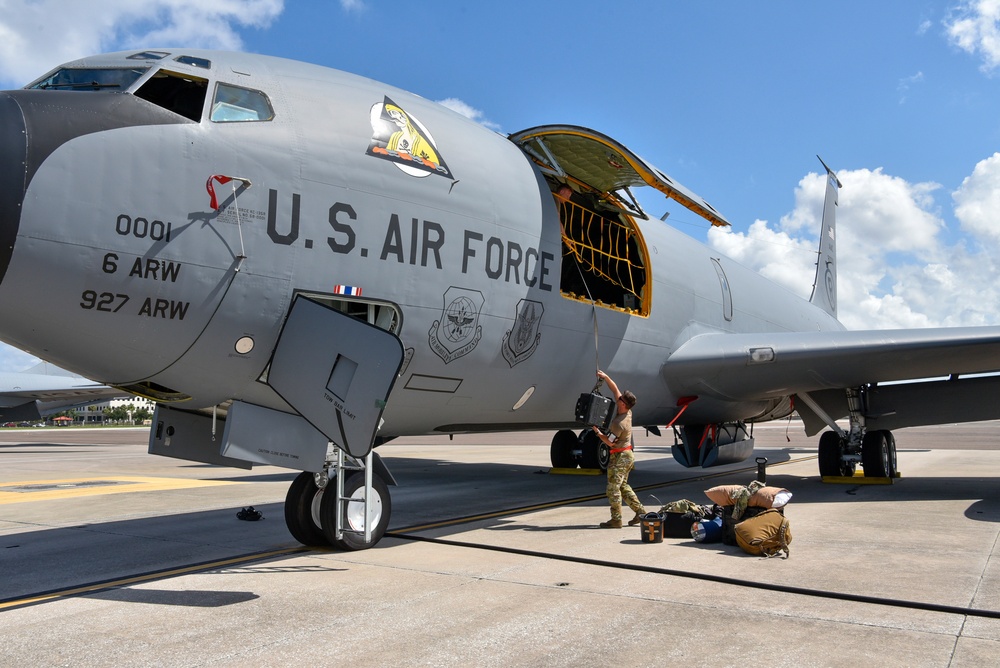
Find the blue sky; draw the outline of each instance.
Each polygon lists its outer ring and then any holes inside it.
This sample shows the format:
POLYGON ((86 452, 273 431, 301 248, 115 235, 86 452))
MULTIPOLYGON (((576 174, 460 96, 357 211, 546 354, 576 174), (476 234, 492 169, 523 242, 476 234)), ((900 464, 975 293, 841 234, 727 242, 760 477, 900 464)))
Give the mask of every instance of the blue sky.
MULTIPOLYGON (((844 182, 838 218, 841 320, 851 329, 999 324, 1000 295, 1000 0, 788 2, 770 3, 620 0, 614 3, 587 0, 491 3, 445 0, 420 3, 411 1, 149 0, 140 4, 127 0, 0 0, 0 88, 17 88, 63 61, 102 51, 177 45, 244 50, 306 61, 362 74, 447 104, 505 134, 544 123, 585 125, 614 137, 711 202, 734 224, 729 231, 712 230, 693 215, 672 207, 670 223, 807 297, 812 287, 822 183, 818 153, 844 182)), ((34 358, 0 347, 0 371, 24 368, 34 358)))

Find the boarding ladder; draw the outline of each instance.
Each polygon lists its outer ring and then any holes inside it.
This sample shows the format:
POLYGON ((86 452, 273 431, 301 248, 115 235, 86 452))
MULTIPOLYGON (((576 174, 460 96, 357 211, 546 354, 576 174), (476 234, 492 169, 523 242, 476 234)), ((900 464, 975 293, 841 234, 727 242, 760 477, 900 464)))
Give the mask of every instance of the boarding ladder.
POLYGON ((356 458, 348 456, 343 449, 336 447, 335 473, 336 513, 337 521, 336 540, 342 540, 345 533, 362 535, 366 544, 371 542, 372 523, 370 519, 370 502, 373 492, 372 470, 374 449, 370 449, 362 465, 356 458), (347 472, 363 470, 365 475, 364 498, 360 499, 344 496, 344 482, 347 472), (351 503, 363 503, 363 530, 350 529, 348 513, 351 503))

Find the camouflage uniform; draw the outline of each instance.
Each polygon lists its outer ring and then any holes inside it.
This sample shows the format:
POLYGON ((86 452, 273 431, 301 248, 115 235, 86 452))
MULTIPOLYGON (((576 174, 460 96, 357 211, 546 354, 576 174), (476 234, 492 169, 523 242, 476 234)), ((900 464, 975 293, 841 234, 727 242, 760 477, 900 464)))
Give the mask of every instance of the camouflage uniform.
MULTIPOLYGON (((634 467, 634 454, 631 448, 611 455, 607 471, 608 481, 606 492, 611 508, 611 519, 621 521, 623 517, 621 513, 623 500, 634 512, 645 515, 646 511, 627 481, 629 473, 634 467)), ((631 409, 625 413, 616 415, 610 426, 610 432, 616 436, 615 446, 624 447, 631 443, 632 419, 631 409)))

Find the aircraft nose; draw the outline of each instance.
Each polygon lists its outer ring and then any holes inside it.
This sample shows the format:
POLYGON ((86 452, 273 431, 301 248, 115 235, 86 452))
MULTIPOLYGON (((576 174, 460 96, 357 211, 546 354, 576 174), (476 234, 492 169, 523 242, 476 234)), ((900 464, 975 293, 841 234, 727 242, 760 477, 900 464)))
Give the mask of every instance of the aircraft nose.
POLYGON ((20 105, 10 94, 0 92, 0 283, 2 281, 10 262, 11 256, 19 225, 25 188, 27 161, 27 138, 25 121, 20 105))

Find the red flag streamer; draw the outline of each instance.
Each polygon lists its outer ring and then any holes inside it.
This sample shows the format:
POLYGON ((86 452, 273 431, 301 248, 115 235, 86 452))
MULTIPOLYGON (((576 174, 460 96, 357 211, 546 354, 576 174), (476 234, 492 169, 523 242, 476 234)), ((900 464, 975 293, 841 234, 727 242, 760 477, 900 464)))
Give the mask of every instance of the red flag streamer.
POLYGON ((681 409, 666 427, 672 427, 679 418, 686 410, 689 405, 699 397, 696 396, 685 396, 678 399, 677 404, 681 409))
POLYGON ((251 183, 249 180, 241 177, 232 177, 224 175, 213 175, 208 178, 206 186, 207 191, 210 196, 210 207, 217 211, 219 208, 214 182, 217 181, 223 185, 233 180, 240 181, 246 187, 250 187, 251 183))

